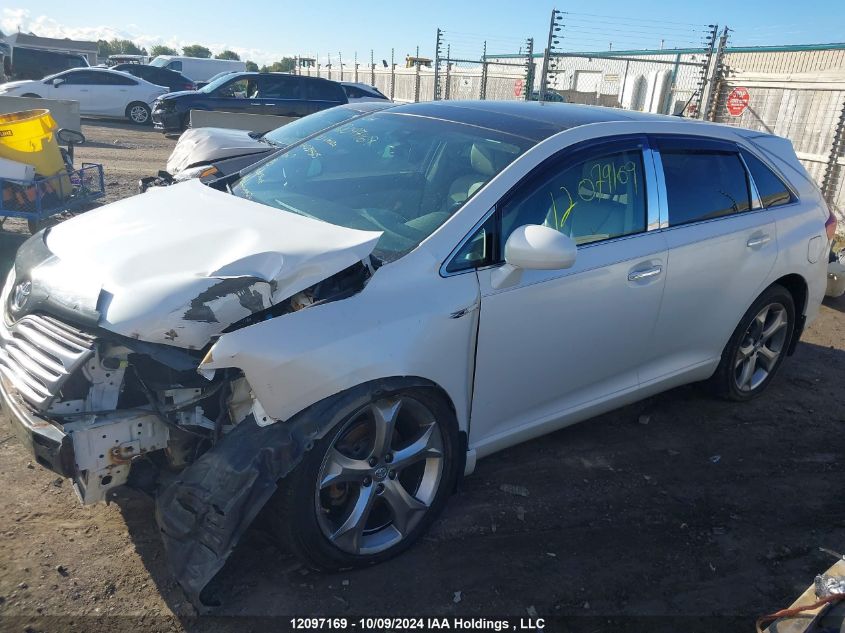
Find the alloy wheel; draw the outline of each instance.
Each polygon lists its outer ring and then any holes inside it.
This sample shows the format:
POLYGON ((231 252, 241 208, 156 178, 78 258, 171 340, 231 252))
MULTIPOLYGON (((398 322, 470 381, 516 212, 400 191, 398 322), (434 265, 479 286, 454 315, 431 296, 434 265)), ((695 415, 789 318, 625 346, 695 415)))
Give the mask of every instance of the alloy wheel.
POLYGON ((785 306, 779 303, 771 303, 763 308, 750 323, 740 343, 734 362, 734 378, 737 388, 743 392, 751 392, 762 384, 774 369, 784 349, 789 329, 789 317, 785 306))
POLYGON ((397 396, 376 401, 355 415, 339 432, 330 446, 318 474, 315 495, 318 523, 323 534, 338 549, 354 555, 366 555, 384 551, 405 539, 428 511, 436 496, 444 470, 443 434, 431 411, 419 401, 409 397, 397 396))
POLYGON ((149 115, 147 111, 143 106, 139 105, 134 105, 130 110, 130 117, 135 123, 142 124, 147 122, 149 115))

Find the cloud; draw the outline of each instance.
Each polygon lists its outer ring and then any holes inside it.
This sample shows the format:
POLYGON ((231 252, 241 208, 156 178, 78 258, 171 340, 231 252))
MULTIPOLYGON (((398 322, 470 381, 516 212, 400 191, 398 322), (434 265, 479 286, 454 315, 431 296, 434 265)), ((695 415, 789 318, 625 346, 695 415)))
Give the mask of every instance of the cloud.
POLYGON ((118 28, 108 25, 77 27, 66 26, 45 15, 34 15, 26 8, 3 8, 0 12, 0 30, 7 34, 19 31, 34 34, 44 37, 67 38, 81 40, 110 40, 115 38, 132 40, 137 44, 148 49, 157 44, 167 45, 178 50, 187 45, 199 43, 208 47, 216 54, 227 49, 235 51, 244 60, 251 60, 261 64, 267 64, 293 54, 279 51, 270 51, 258 48, 242 46, 234 42, 209 42, 196 39, 187 40, 173 36, 169 37, 144 34, 135 24, 130 24, 123 28, 118 28))

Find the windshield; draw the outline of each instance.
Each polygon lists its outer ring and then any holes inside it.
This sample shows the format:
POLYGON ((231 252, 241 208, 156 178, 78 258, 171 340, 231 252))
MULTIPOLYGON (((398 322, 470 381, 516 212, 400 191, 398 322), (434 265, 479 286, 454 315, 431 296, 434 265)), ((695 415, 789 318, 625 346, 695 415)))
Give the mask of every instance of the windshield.
POLYGON ((350 108, 335 107, 300 118, 265 134, 262 138, 271 143, 284 147, 294 144, 318 132, 347 120, 360 116, 360 112, 350 108))
POLYGON ((168 64, 170 60, 165 58, 157 58, 153 60, 152 60, 149 65, 157 67, 164 67, 168 64))
MULTIPOLYGON (((212 78, 207 85, 203 86, 199 91, 207 94, 212 92, 229 81, 233 79, 236 75, 230 72, 222 73, 216 76, 217 78, 212 78)), ((250 78, 255 76, 246 76, 250 78)))
POLYGON ((488 181, 532 145, 531 141, 485 129, 440 120, 381 112, 340 125, 286 151, 246 172, 230 189, 234 195, 308 217, 351 228, 383 232, 374 251, 375 256, 388 263, 412 250, 442 224, 488 181))

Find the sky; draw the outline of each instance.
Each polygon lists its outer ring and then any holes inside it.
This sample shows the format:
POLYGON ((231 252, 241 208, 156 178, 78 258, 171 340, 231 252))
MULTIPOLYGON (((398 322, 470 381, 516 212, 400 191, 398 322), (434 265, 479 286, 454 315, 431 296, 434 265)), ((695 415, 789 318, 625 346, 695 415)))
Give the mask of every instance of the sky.
POLYGON ((129 38, 148 48, 155 44, 166 44, 175 48, 194 43, 206 45, 216 53, 228 48, 261 64, 296 55, 316 57, 324 64, 341 54, 343 63, 351 63, 356 52, 360 63, 368 63, 371 48, 377 63, 389 57, 393 47, 398 62, 419 48, 421 56, 433 56, 438 27, 444 30, 444 43, 450 44, 452 57, 479 58, 486 39, 488 53, 520 52, 527 37, 535 37, 535 50, 543 50, 552 8, 564 10, 561 49, 567 51, 650 48, 669 48, 693 46, 702 39, 708 23, 731 27, 731 46, 845 42, 845 3, 841 0, 715 0, 693 2, 658 0, 603 0, 599 2, 555 3, 542 0, 489 0, 482 2, 463 0, 428 0, 423 3, 379 0, 333 1, 244 0, 226 3, 191 0, 147 0, 141 5, 126 2, 70 3, 65 0, 6 0, 7 6, 0 10, 0 30, 8 34, 19 30, 43 36, 88 39, 129 38))

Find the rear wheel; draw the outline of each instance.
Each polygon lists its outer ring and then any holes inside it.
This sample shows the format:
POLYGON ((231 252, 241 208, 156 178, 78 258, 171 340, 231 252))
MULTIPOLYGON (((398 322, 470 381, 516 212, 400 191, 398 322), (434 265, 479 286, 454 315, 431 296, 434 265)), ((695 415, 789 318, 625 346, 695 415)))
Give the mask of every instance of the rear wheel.
POLYGON ((445 504, 457 476, 457 424, 451 407, 432 389, 411 389, 377 398, 363 405, 341 422, 316 444, 296 470, 281 482, 279 491, 270 507, 270 520, 285 546, 309 565, 318 569, 333 570, 376 563, 396 555, 412 544, 428 527, 445 504))
POLYGON ((151 110, 146 104, 139 102, 133 102, 127 106, 126 113, 126 117, 133 123, 140 125, 147 125, 151 123, 151 110))
POLYGON ((787 352, 794 332, 795 308, 791 292, 779 285, 773 285, 758 298, 741 319, 722 355, 720 364, 710 382, 717 394, 727 399, 738 401, 750 400, 764 391, 778 370, 787 352))

